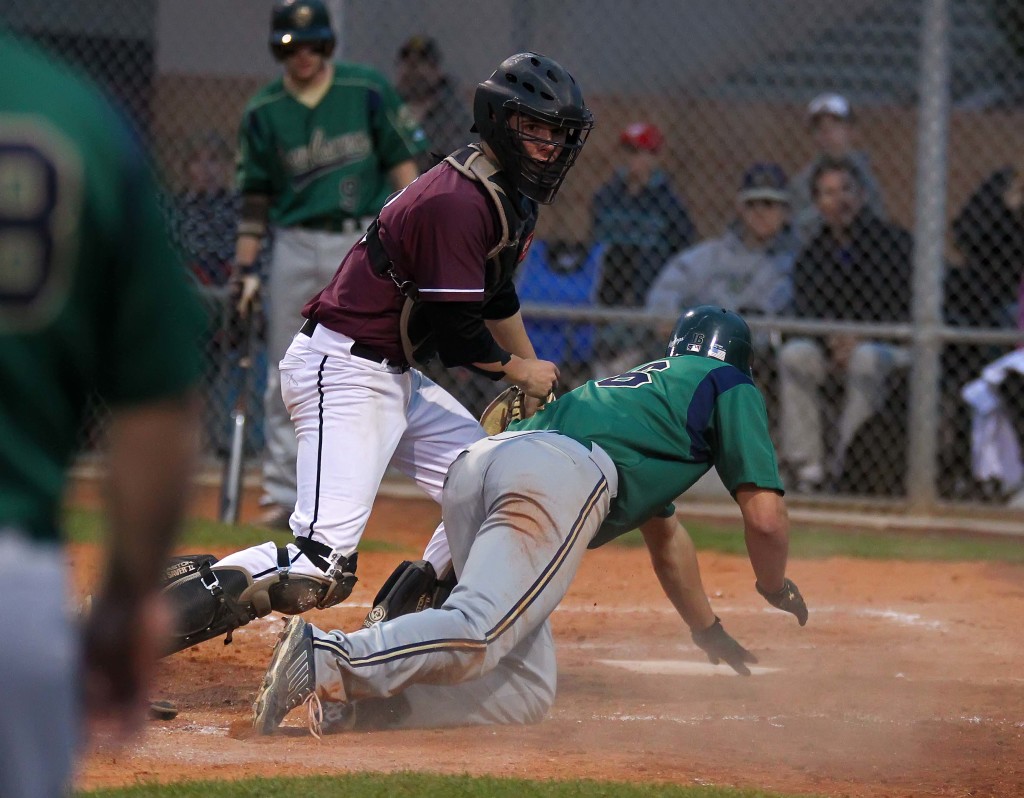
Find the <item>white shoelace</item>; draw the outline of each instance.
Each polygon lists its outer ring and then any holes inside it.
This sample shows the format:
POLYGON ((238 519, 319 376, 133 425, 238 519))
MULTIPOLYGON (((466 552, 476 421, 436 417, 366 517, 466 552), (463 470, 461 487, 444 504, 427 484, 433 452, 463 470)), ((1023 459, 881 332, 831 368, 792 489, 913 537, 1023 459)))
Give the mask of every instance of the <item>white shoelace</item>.
POLYGON ((317 740, 321 740, 322 736, 322 727, 324 715, 321 701, 314 691, 306 698, 305 703, 307 710, 307 720, 309 731, 317 740))

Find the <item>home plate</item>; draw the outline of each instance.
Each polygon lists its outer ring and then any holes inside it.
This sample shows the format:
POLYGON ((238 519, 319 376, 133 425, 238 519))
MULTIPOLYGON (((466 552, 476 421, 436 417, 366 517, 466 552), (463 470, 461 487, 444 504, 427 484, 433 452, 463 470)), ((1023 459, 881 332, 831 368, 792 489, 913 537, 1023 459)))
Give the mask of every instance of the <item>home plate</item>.
MULTIPOLYGON (((699 662, 675 660, 598 660, 596 663, 644 674, 712 676, 717 675, 738 675, 731 667, 725 664, 713 665, 709 662, 699 662)), ((778 671, 778 668, 765 667, 756 665, 748 665, 752 675, 761 675, 778 671)))

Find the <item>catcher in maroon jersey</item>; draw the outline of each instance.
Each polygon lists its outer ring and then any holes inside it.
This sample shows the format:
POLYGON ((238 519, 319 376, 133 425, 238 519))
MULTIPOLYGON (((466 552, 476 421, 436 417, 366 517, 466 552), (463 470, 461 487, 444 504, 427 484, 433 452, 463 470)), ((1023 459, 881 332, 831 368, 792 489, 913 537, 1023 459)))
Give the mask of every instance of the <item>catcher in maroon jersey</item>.
MULTIPOLYGON (((481 143, 461 148, 390 199, 363 238, 347 255, 331 282, 304 306, 304 322, 281 363, 282 395, 295 423, 298 440, 298 500, 290 523, 296 539, 284 548, 269 542, 204 565, 167 587, 186 609, 177 649, 223 634, 271 611, 291 614, 344 601, 356 581, 356 549, 381 480, 389 464, 414 479, 427 494, 438 501, 447 469, 459 452, 484 435, 479 424, 462 405, 415 367, 436 355, 446 367, 462 366, 521 387, 528 397, 527 415, 551 391, 559 376, 556 364, 537 359, 523 324, 512 276, 530 244, 539 205, 552 202, 594 123, 575 80, 558 62, 532 52, 509 57, 476 91, 473 122, 481 143)), ((447 571, 451 558, 442 525, 438 527, 420 563, 404 565, 415 572, 417 596, 429 593, 435 574, 447 571)))

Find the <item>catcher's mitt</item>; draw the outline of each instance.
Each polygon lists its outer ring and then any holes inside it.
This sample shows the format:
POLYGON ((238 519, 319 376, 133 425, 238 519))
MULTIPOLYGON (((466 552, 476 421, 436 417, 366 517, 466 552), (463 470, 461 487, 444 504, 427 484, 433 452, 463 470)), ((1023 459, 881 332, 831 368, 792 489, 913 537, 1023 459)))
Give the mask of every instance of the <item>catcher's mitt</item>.
MULTIPOLYGON (((505 431, 512 422, 525 418, 525 406, 526 394, 520 387, 513 385, 504 390, 490 402, 481 415, 480 420, 481 425, 487 435, 495 435, 505 431)), ((539 404, 538 411, 547 404, 555 400, 554 392, 550 392, 546 398, 539 404)))

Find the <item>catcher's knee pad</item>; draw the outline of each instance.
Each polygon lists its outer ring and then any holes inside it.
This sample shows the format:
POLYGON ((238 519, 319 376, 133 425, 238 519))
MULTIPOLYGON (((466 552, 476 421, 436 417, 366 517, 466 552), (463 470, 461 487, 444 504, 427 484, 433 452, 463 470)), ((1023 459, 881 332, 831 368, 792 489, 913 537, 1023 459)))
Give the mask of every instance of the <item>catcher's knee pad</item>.
MULTIPOLYGON (((315 581, 323 580, 324 590, 316 597, 315 606, 322 609, 333 606, 347 599, 358 580, 356 575, 358 552, 354 552, 346 558, 324 544, 309 538, 297 537, 293 543, 311 563, 323 572, 323 577, 290 576, 287 567, 281 569, 282 579, 309 579, 315 581)), ((284 562, 287 566, 287 552, 283 549, 279 549, 279 560, 284 556, 284 562)))
POLYGON ((443 605, 457 585, 457 578, 455 574, 453 565, 449 564, 442 574, 438 576, 431 599, 431 606, 435 608, 439 608, 443 605))
POLYGON ((165 587, 175 582, 180 581, 198 572, 203 565, 211 566, 218 560, 213 554, 198 554, 196 555, 175 555, 169 558, 165 567, 162 583, 165 587))

